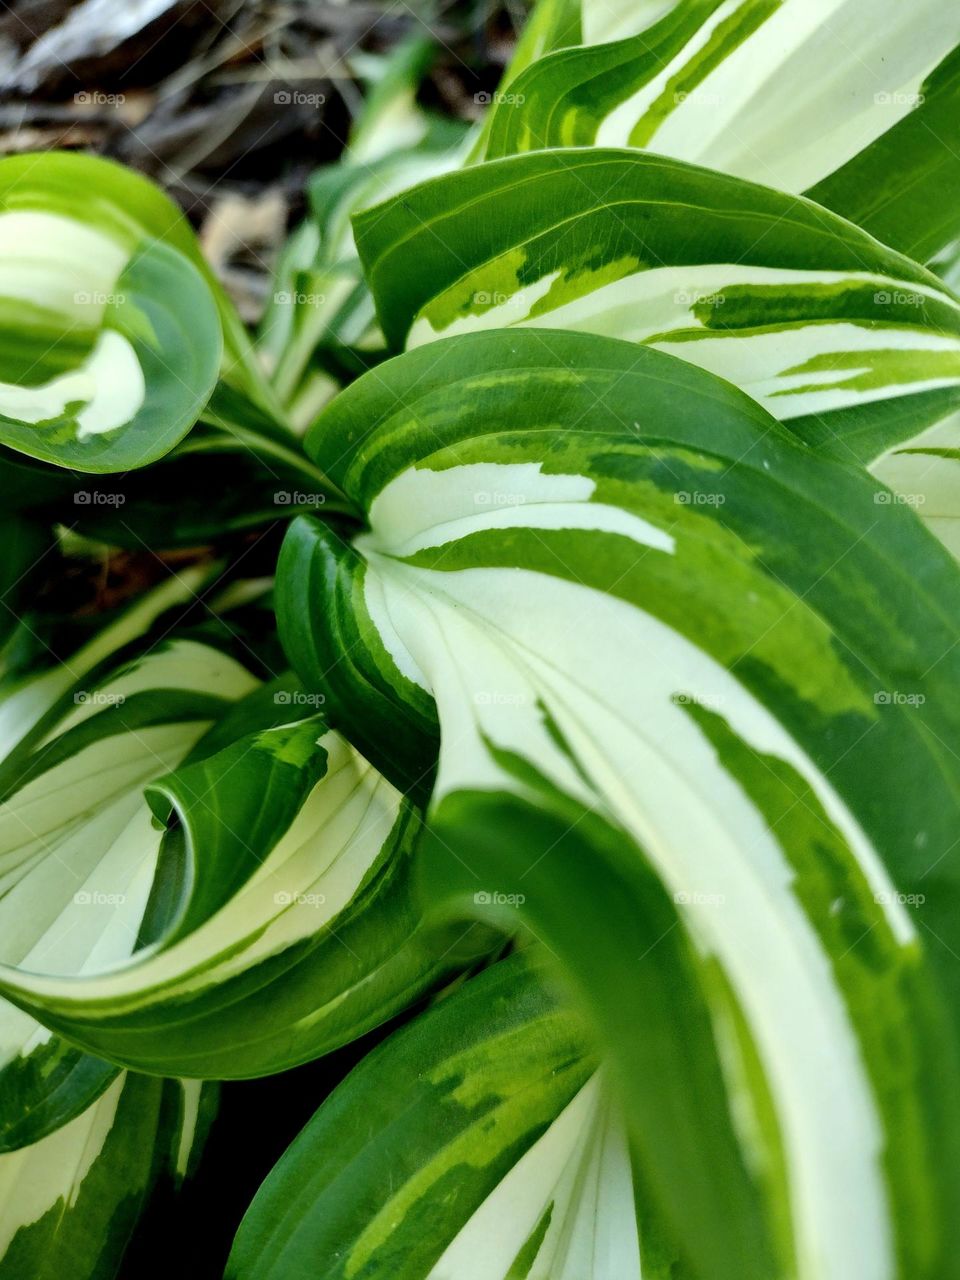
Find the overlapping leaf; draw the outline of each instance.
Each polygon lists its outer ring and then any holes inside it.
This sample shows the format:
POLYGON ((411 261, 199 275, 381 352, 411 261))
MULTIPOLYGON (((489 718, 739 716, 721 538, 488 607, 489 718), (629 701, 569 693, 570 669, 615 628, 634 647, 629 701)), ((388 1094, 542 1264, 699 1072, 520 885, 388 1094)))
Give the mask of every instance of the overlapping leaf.
POLYGON ((600 1097, 583 1033, 576 1019, 544 989, 536 969, 516 956, 492 968, 371 1054, 331 1097, 284 1156, 255 1199, 241 1227, 227 1271, 231 1280, 272 1280, 320 1272, 329 1277, 423 1276, 433 1280, 502 1280, 517 1276, 558 1280, 639 1280, 639 1254, 630 1165, 623 1134, 600 1097))
MULTIPOLYGON (((127 695, 112 684, 90 700, 125 698, 75 727, 67 722, 34 759, 17 752, 6 764, 9 889, 0 906, 21 928, 8 929, 0 989, 23 1008, 21 1041, 36 1035, 30 1013, 89 1052, 151 1073, 223 1079, 265 1074, 311 1059, 381 1023, 447 974, 490 947, 483 929, 420 928, 422 913, 410 889, 411 856, 420 823, 416 810, 315 713, 316 700, 283 683, 256 691, 201 740, 198 734, 215 709, 217 679, 236 695, 252 685, 249 674, 180 641, 166 656, 153 655, 131 679, 154 679, 165 664, 182 682, 196 662, 199 691, 188 701, 176 682, 168 694, 127 695), (43 802, 52 791, 61 798, 55 806, 43 802)), ((10 1063, 20 1079, 29 1065, 21 1054, 10 1063)))
MULTIPOLYGON (((33 724, 24 735, 24 719, 10 721, 19 740, 0 765, 0 916, 5 964, 72 973, 119 962, 134 952, 159 855, 162 835, 143 800, 142 788, 180 763, 230 703, 255 688, 256 680, 232 659, 206 646, 184 641, 166 645, 100 679, 80 680, 42 711, 51 691, 45 683, 26 686, 33 724)), ((2 1011, 2 1149, 20 1148, 47 1134, 86 1107, 116 1074, 116 1068, 64 1043, 21 1010, 5 1005, 2 1011)))
POLYGON ((354 347, 370 353, 382 349, 383 342, 369 290, 363 277, 349 218, 357 211, 378 203, 413 184, 456 167, 464 152, 465 129, 460 124, 427 114, 416 101, 417 88, 436 51, 432 41, 414 35, 377 64, 373 86, 340 161, 315 173, 308 184, 309 216, 288 242, 277 270, 275 294, 262 319, 258 344, 273 370, 273 383, 296 423, 307 426, 336 389, 336 379, 359 370, 351 367, 354 347))
POLYGON ((217 391, 211 414, 255 422, 267 434, 280 432, 265 383, 256 371, 248 337, 204 260, 187 222, 168 198, 144 179, 112 163, 89 156, 56 153, 6 158, 0 172, 0 443, 35 458, 84 472, 110 472, 143 466, 166 454, 198 420, 217 391))
POLYGON ((693 0, 612 6, 605 0, 545 0, 526 48, 520 46, 520 73, 509 75, 486 130, 485 158, 544 148, 586 145, 641 147, 795 193, 804 191, 906 253, 926 261, 960 234, 957 200, 960 166, 953 141, 960 123, 960 82, 957 75, 960 17, 952 7, 928 0, 906 6, 894 0, 831 0, 814 6, 806 0, 693 0))
POLYGON ((857 469, 815 457, 750 400, 686 363, 609 338, 523 329, 460 338, 401 357, 347 390, 315 426, 307 447, 369 516, 370 530, 344 552, 316 520, 293 525, 281 563, 281 624, 300 674, 337 700, 346 731, 428 744, 441 726, 440 770, 430 818, 436 837, 424 893, 450 892, 473 915, 494 920, 515 911, 562 957, 611 1053, 637 1135, 642 1169, 671 1237, 702 1276, 855 1280, 957 1275, 950 1192, 960 1154, 957 1108, 956 831, 960 729, 956 700, 957 568, 916 520, 857 469))
MULTIPOLYGON (((691 361, 739 386, 815 448, 869 465, 891 450, 911 445, 949 416, 960 400, 960 306, 943 282, 850 224, 811 203, 663 158, 631 151, 579 148, 512 157, 427 183, 358 220, 358 238, 388 335, 413 347, 443 336, 507 326, 548 326, 632 339, 691 361)), ((960 489, 949 465, 927 454, 924 486, 947 488, 949 513, 960 510, 960 489)), ((904 497, 926 513, 915 482, 904 497)))
POLYGON ((4 1280, 58 1280, 65 1275, 85 1280, 116 1275, 127 1241, 158 1178, 181 1180, 188 1170, 210 1101, 199 1085, 121 1074, 91 1106, 53 1133, 31 1145, 0 1156, 0 1277, 4 1280))

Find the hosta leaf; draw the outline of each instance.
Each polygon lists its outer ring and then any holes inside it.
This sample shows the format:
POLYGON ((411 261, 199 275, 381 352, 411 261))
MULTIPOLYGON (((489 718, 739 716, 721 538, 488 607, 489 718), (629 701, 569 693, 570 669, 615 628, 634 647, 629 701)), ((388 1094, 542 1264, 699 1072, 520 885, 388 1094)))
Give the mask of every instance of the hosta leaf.
POLYGON ((582 44, 595 44, 637 34, 652 26, 677 4, 679 0, 607 0, 603 4, 582 0, 537 0, 523 28, 513 56, 505 73, 504 84, 509 85, 532 63, 552 51, 582 44))
POLYGON ((291 658, 347 711, 355 693, 363 732, 427 734, 439 715, 442 754, 430 821, 436 837, 425 891, 441 897, 444 878, 473 914, 490 920, 513 907, 562 958, 593 1014, 625 1092, 646 1184, 700 1276, 861 1280, 958 1275, 952 1191, 960 1161, 957 1103, 956 829, 960 747, 957 567, 916 520, 858 469, 814 457, 747 397, 686 363, 612 339, 539 330, 464 336, 399 358, 348 389, 317 423, 307 447, 369 516, 339 577, 329 571, 331 534, 306 517, 292 526, 280 569, 281 623, 291 658), (329 661, 325 614, 351 611, 349 664, 329 661), (311 614, 317 641, 305 647, 302 618, 311 614), (767 1203, 762 1244, 753 1192, 767 1203))
MULTIPOLYGON (((509 1280, 516 1275, 535 1280, 640 1280, 642 1250, 626 1131, 618 1112, 595 1076, 573 1098, 534 1145, 528 1149, 447 1245, 427 1280, 509 1280)), ((643 1280, 666 1280, 670 1273, 643 1265, 643 1280)))
MULTIPOLYGON (((0 765, 0 930, 3 960, 9 964, 79 973, 91 966, 115 964, 133 953, 159 853, 161 836, 142 797, 142 787, 180 763, 229 704, 255 687, 255 679, 227 655, 191 641, 172 642, 99 678, 85 678, 58 699, 46 685, 27 686, 35 721, 27 733, 19 720, 19 740, 0 765), (40 704, 50 699, 46 711, 36 715, 40 704)), ((0 1135, 0 1149, 22 1147, 66 1122, 101 1092, 117 1070, 58 1040, 23 1011, 5 1004, 0 1011, 0 1096, 4 1120, 0 1135)))
MULTIPOLYGON (((62 879, 62 861, 78 868, 74 846, 107 853, 89 872, 82 891, 92 902, 109 904, 83 930, 77 907, 54 924, 77 948, 86 933, 90 940, 79 964, 74 949, 54 949, 42 938, 26 954, 7 947, 0 990, 47 1025, 90 1052, 151 1073, 221 1079, 259 1075, 306 1061, 357 1036, 403 1008, 434 983, 490 947, 488 930, 462 926, 423 929, 409 874, 420 819, 413 807, 310 709, 317 702, 282 684, 257 690, 205 736, 187 762, 164 778, 164 770, 180 763, 152 745, 149 771, 139 771, 135 791, 123 794, 126 847, 111 848, 97 828, 110 819, 109 795, 101 797, 91 818, 51 811, 68 847, 35 853, 34 880, 62 879)), ((23 806, 66 785, 39 765, 26 767, 8 764, 10 822, 23 806)), ((109 742, 110 792, 117 792, 146 732, 138 721, 109 742)), ((82 767, 85 755, 68 733, 53 747, 68 778, 82 767)), ((20 840, 7 855, 21 864, 31 851, 20 840)), ((18 896, 32 905, 34 886, 27 880, 18 896)), ((33 905, 29 929, 38 930, 41 911, 33 905)), ((88 788, 77 798, 89 810, 88 788)))
POLYGON ((31 511, 71 500, 76 489, 77 477, 66 470, 51 467, 28 456, 9 449, 0 448, 0 482, 3 486, 8 511, 31 511))
POLYGON ((874 461, 871 472, 894 491, 888 500, 909 505, 958 560, 960 560, 960 414, 953 413, 911 439, 892 447, 874 461))
POLYGON ((0 1279, 5 1280, 58 1280, 66 1274, 77 1280, 108 1280, 118 1273, 123 1251, 144 1204, 159 1175, 182 1178, 188 1167, 203 1103, 198 1085, 123 1074, 88 1108, 56 1132, 23 1149, 0 1156, 0 1279))
MULTIPOLYGON (((955 51, 960 43, 960 16, 953 7, 929 0, 906 6, 894 0, 830 0, 814 6, 806 0, 683 0, 670 4, 610 6, 605 0, 583 0, 579 37, 570 23, 567 4, 549 5, 535 22, 553 38, 530 37, 545 53, 519 74, 508 74, 487 129, 486 159, 549 147, 586 145, 642 147, 796 193, 805 191, 911 255, 928 259, 960 232, 956 197, 960 167, 953 142, 960 113, 955 51)), ((530 62, 521 45, 520 65, 530 62)))
POLYGON ((911 261, 883 247, 857 228, 806 201, 656 156, 621 150, 577 149, 517 156, 429 182, 358 219, 358 239, 386 330, 394 342, 416 346, 443 336, 506 326, 565 328, 630 339, 687 359, 739 386, 816 448, 868 464, 935 425, 957 405, 960 385, 960 305, 940 281, 911 261))
MULTIPOLYGON (((187 567, 141 596, 103 624, 80 646, 71 648, 62 641, 58 661, 53 663, 51 653, 45 651, 41 667, 31 660, 22 663, 8 650, 0 667, 0 751, 4 756, 80 681, 89 674, 93 685, 108 671, 109 660, 123 650, 130 656, 146 647, 151 630, 156 626, 163 629, 170 612, 189 603, 209 585, 218 567, 198 565, 187 567)), ((38 616, 28 611, 18 627, 36 640, 42 624, 38 616)))
POLYGON ((217 430, 200 425, 170 453, 153 466, 101 482, 80 478, 65 501, 44 506, 40 512, 57 518, 85 536, 119 547, 193 547, 222 540, 228 533, 257 527, 307 509, 337 511, 339 506, 326 481, 297 449, 265 437, 242 437, 236 428, 217 430), (176 494, 176 519, 171 519, 171 494, 176 494))
MULTIPOLYGON (((437 1280, 507 1280, 508 1275, 583 1280, 633 1280, 639 1269, 511 1269, 516 1254, 549 1251, 538 1228, 554 1191, 555 1218, 571 1217, 594 1192, 614 1221, 597 1222, 603 1246, 603 1226, 616 1230, 611 1254, 622 1261, 637 1250, 632 1188, 626 1153, 610 1152, 604 1187, 567 1186, 566 1171, 599 1174, 601 1169, 576 1147, 604 1117, 591 1115, 596 1085, 586 1084, 593 1066, 578 1021, 550 996, 526 961, 516 956, 487 971, 376 1050, 338 1088, 288 1150, 257 1195, 242 1224, 226 1273, 230 1280, 282 1280, 319 1275, 367 1280, 417 1276, 437 1280)), ((581 1245, 590 1244, 592 1222, 584 1221, 581 1245)))
POLYGON ((812 198, 862 226, 879 239, 921 261, 930 261, 960 238, 960 164, 956 144, 960 128, 960 49, 953 49, 910 101, 910 112, 876 141, 808 192, 812 198))
POLYGON ((79 471, 108 472, 140 467, 167 453, 204 413, 281 437, 287 432, 239 318, 204 259, 186 219, 166 196, 143 177, 103 159, 69 152, 7 157, 0 165, 0 442, 21 453, 79 471))
POLYGON ((358 219, 358 241, 388 335, 413 346, 456 333, 516 325, 573 329, 616 336, 657 346, 728 378, 810 439, 830 439, 862 405, 848 452, 867 460, 883 448, 891 406, 916 423, 931 421, 937 406, 955 401, 960 372, 960 306, 936 278, 847 223, 807 202, 664 158, 627 151, 578 149, 514 157, 428 182, 358 219))
POLYGON ((21 452, 82 471, 116 471, 144 465, 167 452, 193 426, 214 390, 221 366, 222 337, 219 315, 209 287, 187 254, 169 242, 171 223, 164 198, 143 180, 100 159, 56 154, 7 158, 0 167, 0 442, 21 452), (85 200, 77 197, 83 186, 91 193, 85 200))

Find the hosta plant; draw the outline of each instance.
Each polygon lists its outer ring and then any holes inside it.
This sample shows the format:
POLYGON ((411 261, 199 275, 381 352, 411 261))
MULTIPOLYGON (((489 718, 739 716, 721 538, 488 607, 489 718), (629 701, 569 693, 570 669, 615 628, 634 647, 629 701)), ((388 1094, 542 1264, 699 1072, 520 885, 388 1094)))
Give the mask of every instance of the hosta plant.
POLYGON ((405 45, 381 76, 343 162, 311 182, 312 214, 282 255, 274 303, 256 339, 245 334, 180 215, 146 181, 93 157, 46 155, 0 162, 1 462, 9 493, 0 718, 0 1277, 113 1277, 150 1192, 197 1167, 221 1082, 281 1073, 364 1038, 365 1050, 245 1206, 224 1274, 235 1280, 941 1280, 960 1277, 960 537, 960 297, 960 13, 940 3, 875 0, 541 0, 485 117, 468 138, 425 117, 413 98, 425 47, 405 45), (93 625, 52 638, 49 580, 69 537, 158 550, 209 542, 217 548, 93 625), (250 575, 242 532, 286 524, 273 579, 250 575))

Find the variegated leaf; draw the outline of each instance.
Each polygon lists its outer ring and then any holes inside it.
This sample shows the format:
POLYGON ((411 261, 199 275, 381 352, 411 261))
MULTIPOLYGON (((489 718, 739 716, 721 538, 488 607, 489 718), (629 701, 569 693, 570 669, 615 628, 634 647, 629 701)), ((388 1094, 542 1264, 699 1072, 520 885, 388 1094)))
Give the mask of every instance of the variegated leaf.
POLYGON ((394 342, 417 346, 446 336, 501 327, 538 326, 615 336, 655 347, 693 362, 739 386, 816 449, 867 464, 939 423, 960 403, 960 304, 937 277, 812 203, 660 157, 629 151, 578 148, 517 156, 429 182, 358 219, 358 239, 386 331, 394 342))
POLYGON ((457 167, 465 155, 465 129, 458 123, 428 114, 416 101, 416 91, 436 51, 434 41, 415 35, 377 63, 373 86, 339 163, 318 170, 308 182, 309 216, 288 242, 278 267, 275 292, 260 327, 259 346, 272 369, 275 388, 297 425, 306 427, 335 392, 338 379, 350 370, 352 348, 372 354, 382 349, 383 342, 370 293, 362 274, 350 220, 353 213, 389 198, 409 186, 457 167))
MULTIPOLYGON (((62 647, 56 664, 47 652, 43 666, 19 662, 15 641, 8 646, 0 666, 0 754, 5 757, 51 708, 87 676, 93 685, 108 672, 111 658, 124 651, 129 657, 149 643, 146 638, 155 624, 163 628, 165 614, 192 601, 214 579, 217 566, 199 565, 185 568, 144 594, 95 632, 86 642, 71 650, 62 647)), ((35 637, 42 622, 27 610, 26 616, 19 619, 17 630, 35 637)))
MULTIPOLYGON (((387 1019, 444 977, 490 949, 489 933, 481 928, 425 928, 411 885, 411 856, 420 826, 416 809, 315 714, 317 699, 281 682, 255 691, 199 740, 202 717, 177 704, 175 725, 163 699, 132 719, 134 696, 74 728, 67 723, 38 759, 24 762, 21 752, 6 764, 9 892, 0 902, 0 913, 20 910, 22 945, 8 930, 0 990, 25 1011, 19 1018, 33 1028, 32 1015, 90 1053, 155 1074, 225 1079, 277 1071, 323 1054, 387 1019), (91 809, 91 769, 110 786, 91 809), (44 808, 46 826, 34 833, 36 808, 44 808), (44 804, 51 791, 68 803, 44 804)), ((188 669, 193 654, 180 643, 167 658, 171 674, 188 669)), ((198 666, 202 690, 214 690, 217 671, 198 666)), ((155 655, 143 667, 165 661, 155 655)))
MULTIPOLYGON (((16 709, 9 705, 11 745, 0 767, 0 931, 3 962, 30 970, 76 973, 120 962, 134 953, 157 864, 162 834, 143 798, 143 787, 179 764, 232 702, 256 687, 251 674, 222 652, 190 641, 177 641, 150 651, 146 656, 101 675, 84 677, 58 693, 56 685, 70 668, 60 669, 23 686, 16 709)), ((117 1068, 62 1041, 23 1011, 5 1003, 0 1011, 0 1151, 23 1147, 51 1132, 86 1108, 117 1073, 117 1068)), ((103 651, 171 594, 162 591, 94 643, 103 651)), ((81 671, 94 655, 89 647, 77 660, 81 671)))
POLYGON ((24 454, 82 472, 109 472, 141 467, 168 453, 203 414, 254 424, 269 435, 285 431, 274 418, 274 401, 257 369, 242 325, 201 254, 189 225, 170 200, 147 180, 106 160, 78 154, 56 153, 7 157, 0 166, 0 442, 24 454))
POLYGON ((960 117, 960 81, 957 74, 960 16, 954 6, 923 0, 908 6, 893 0, 694 0, 611 6, 608 0, 582 0, 578 34, 567 0, 545 0, 529 42, 544 52, 533 63, 521 45, 519 74, 508 73, 486 133, 486 159, 543 148, 589 145, 641 147, 795 193, 806 192, 901 250, 925 261, 960 234, 960 167, 955 140, 960 117))
POLYGON ((290 1280, 292 1276, 362 1277, 367 1280, 420 1276, 427 1280, 542 1280, 639 1280, 639 1256, 630 1164, 624 1136, 590 1076, 593 1065, 578 1022, 543 987, 536 969, 516 956, 484 973, 371 1054, 331 1096, 271 1173, 243 1220, 227 1270, 229 1280, 290 1280))
POLYGON ((74 1280, 109 1280, 118 1273, 124 1249, 151 1190, 162 1175, 181 1181, 189 1169, 200 1129, 197 1125, 209 1104, 198 1084, 164 1081, 123 1073, 89 1107, 56 1131, 23 1149, 0 1155, 0 1279, 9 1280, 59 1280, 67 1274, 74 1280))
POLYGON ((908 511, 857 469, 812 455, 748 398, 692 366, 641 347, 593 336, 520 329, 461 338, 406 354, 349 388, 316 424, 307 447, 368 515, 369 527, 347 550, 315 520, 294 523, 280 565, 280 618, 288 649, 305 679, 337 702, 345 728, 384 741, 427 754, 439 720, 441 750, 424 895, 436 898, 445 882, 463 909, 484 920, 522 919, 563 958, 619 1071, 647 1186, 698 1276, 859 1280, 957 1276, 952 1188, 959 1166, 956 927, 960 582, 957 567, 908 511))

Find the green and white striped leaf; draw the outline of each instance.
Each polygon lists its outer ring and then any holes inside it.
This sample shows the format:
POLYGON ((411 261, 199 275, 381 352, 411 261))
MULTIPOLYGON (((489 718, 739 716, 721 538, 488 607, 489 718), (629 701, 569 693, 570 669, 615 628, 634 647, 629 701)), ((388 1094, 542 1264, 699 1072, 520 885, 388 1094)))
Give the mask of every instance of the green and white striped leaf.
POLYGON ((152 1079, 123 1073, 88 1108, 57 1131, 24 1149, 0 1155, 0 1279, 8 1280, 58 1280, 68 1275, 74 1280, 109 1280, 118 1274, 123 1252, 146 1200, 160 1175, 181 1180, 190 1165, 200 1120, 209 1103, 201 1098, 200 1085, 152 1079))
POLYGON ((284 434, 273 397, 257 366, 248 336, 208 265, 185 218, 158 188, 129 170, 99 158, 70 152, 7 157, 0 165, 0 443, 28 456, 83 472, 124 471, 147 464, 169 452, 206 411, 216 420, 251 423, 268 435, 284 434))
POLYGON ((909 440, 891 447, 873 462, 870 472, 891 489, 889 501, 910 506, 940 541, 960 560, 960 414, 953 413, 909 440))
MULTIPOLYGON (((955 245, 960 234, 960 160, 956 143, 960 130, 960 48, 955 48, 914 94, 908 90, 909 113, 872 144, 806 193, 812 198, 865 228, 880 240, 921 261, 930 262, 955 245)), ((888 95, 892 103, 903 101, 904 93, 888 95)))
POLYGON ((221 364, 222 336, 217 307, 206 282, 186 254, 163 238, 170 225, 165 199, 145 181, 102 160, 57 154, 7 158, 0 167, 0 442, 46 462, 92 472, 126 470, 160 458, 193 426, 215 388, 221 364))
POLYGON ((393 342, 418 346, 441 337, 508 326, 566 329, 620 337, 680 356, 739 386, 808 443, 866 464, 943 418, 957 405, 960 382, 960 304, 935 276, 812 203, 658 156, 622 150, 575 149, 514 156, 425 184, 358 219, 358 240, 386 330, 393 342))
POLYGON ((41 619, 28 611, 19 621, 17 630, 3 652, 0 668, 0 752, 5 757, 51 708, 90 673, 93 685, 108 669, 109 660, 123 650, 132 653, 145 645, 154 625, 163 628, 170 611, 185 605, 200 593, 215 575, 215 566, 188 566, 138 598, 76 648, 65 650, 62 644, 55 665, 49 652, 44 652, 43 665, 38 665, 34 654, 25 662, 21 660, 16 641, 21 634, 39 643, 38 629, 44 628, 41 619))
MULTIPOLYGON (((625 1125, 595 1076, 572 1099, 533 1146, 529 1148, 454 1237, 429 1273, 428 1280, 509 1280, 516 1275, 545 1280, 641 1280, 641 1251, 630 1156, 625 1125)), ((645 1268, 644 1280, 655 1280, 669 1273, 645 1268)))
MULTIPOLYGON (((960 83, 957 78, 960 16, 954 6, 927 0, 908 5, 892 0, 682 0, 668 4, 610 6, 606 0, 583 0, 579 37, 570 23, 569 4, 549 5, 532 22, 551 31, 552 39, 531 36, 532 44, 554 46, 518 74, 508 73, 486 133, 485 158, 564 146, 641 147, 795 193, 806 192, 903 251, 925 261, 960 233, 957 199, 960 169, 955 141, 960 120, 960 83)), ((521 46, 520 66, 530 59, 521 46)))
MULTIPOLYGON (((19 740, 0 765, 0 951, 4 964, 75 974, 127 960, 135 951, 159 856, 162 833, 143 798, 143 787, 178 765, 229 706, 256 686, 256 680, 228 655, 191 641, 174 641, 97 679, 84 678, 57 699, 47 680, 25 688, 34 725, 25 732, 24 708, 16 718, 19 740)), ((116 1075, 116 1068, 60 1040, 21 1009, 5 1004, 0 1009, 0 1151, 23 1147, 52 1131, 83 1110, 116 1075)))
MULTIPOLYGON (((283 683, 256 691, 210 731, 184 765, 153 744, 149 769, 140 768, 134 791, 123 791, 123 830, 112 846, 97 832, 113 813, 109 796, 100 797, 92 815, 89 791, 82 795, 88 821, 58 814, 64 845, 35 852, 34 881, 62 880, 62 862, 78 863, 74 844, 108 851, 81 882, 84 899, 106 904, 100 921, 79 921, 80 911, 65 906, 48 932, 66 935, 71 946, 54 947, 45 936, 5 953, 0 990, 25 1010, 22 1020, 32 1027, 31 1015, 90 1053, 149 1073, 219 1079, 264 1075, 309 1060, 358 1036, 404 1008, 431 986, 490 949, 490 931, 461 925, 424 929, 411 882, 411 858, 420 823, 416 810, 315 713, 316 700, 283 683)), ((11 817, 66 784, 39 766, 13 769, 11 817)), ((115 791, 128 779, 118 760, 130 761, 147 731, 138 722, 131 734, 109 741, 110 760, 97 761, 115 791)), ((68 734, 59 748, 68 777, 86 765, 68 734)), ((36 932, 42 915, 33 882, 13 886, 31 907, 30 928, 36 932)), ((11 859, 23 863, 31 851, 12 839, 11 859)), ((183 654, 171 656, 178 671, 183 654)))
POLYGON ((227 1269, 229 1280, 289 1280, 296 1276, 359 1277, 369 1280, 416 1276, 431 1280, 499 1280, 521 1276, 561 1280, 639 1280, 637 1230, 629 1162, 621 1132, 604 1145, 605 1115, 590 1077, 593 1064, 578 1021, 544 988, 536 969, 516 956, 487 971, 375 1050, 327 1100, 271 1173, 244 1218, 227 1269))
POLYGON ((559 956, 593 1016, 628 1106, 645 1185, 698 1277, 816 1280, 940 1280, 960 1274, 951 1196, 960 1166, 956 832, 960 750, 959 570, 918 521, 860 470, 812 455, 748 398, 692 366, 641 347, 593 336, 524 329, 463 337, 404 355, 350 387, 316 424, 307 448, 368 515, 369 528, 338 561, 320 522, 304 518, 292 525, 280 565, 280 625, 301 676, 337 701, 346 731, 429 737, 439 718, 441 749, 424 897, 442 898, 446 881, 460 908, 487 920, 518 913, 559 956), (331 613, 353 647, 331 649, 331 613))
POLYGON ((652 26, 677 4, 679 0, 609 0, 605 3, 590 3, 583 0, 537 0, 523 28, 514 53, 504 74, 503 86, 507 87, 534 62, 554 51, 584 44, 591 45, 635 35, 652 26))

